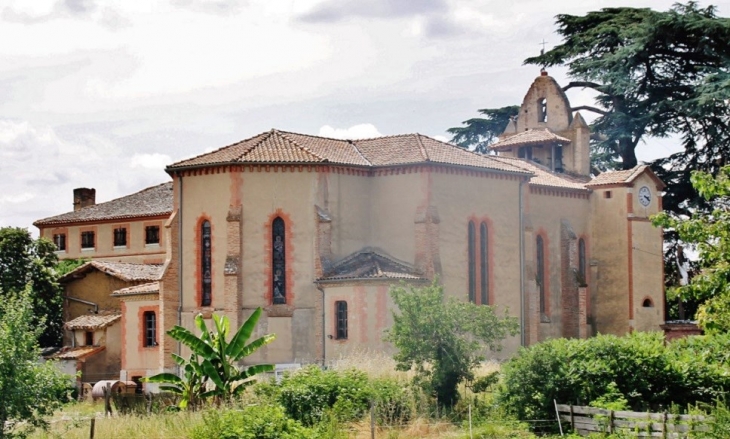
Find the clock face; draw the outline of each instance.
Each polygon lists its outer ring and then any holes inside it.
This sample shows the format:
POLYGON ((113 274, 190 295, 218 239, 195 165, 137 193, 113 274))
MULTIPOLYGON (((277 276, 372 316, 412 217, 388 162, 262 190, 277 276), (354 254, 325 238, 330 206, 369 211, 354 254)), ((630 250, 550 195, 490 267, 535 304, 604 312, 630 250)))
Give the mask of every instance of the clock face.
POLYGON ((646 186, 642 186, 639 190, 638 195, 638 199, 641 205, 645 207, 646 207, 650 204, 652 196, 650 189, 646 186))

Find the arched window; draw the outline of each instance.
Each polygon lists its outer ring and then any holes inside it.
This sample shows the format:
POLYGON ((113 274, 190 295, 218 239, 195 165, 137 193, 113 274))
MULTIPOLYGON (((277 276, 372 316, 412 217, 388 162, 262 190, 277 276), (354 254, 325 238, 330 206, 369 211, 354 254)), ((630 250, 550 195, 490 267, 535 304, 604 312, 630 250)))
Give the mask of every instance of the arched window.
POLYGON ((285 225, 284 220, 280 217, 273 219, 272 228, 272 289, 273 304, 286 304, 286 284, 285 279, 286 273, 285 250, 285 225))
POLYGON ((538 122, 547 122, 547 100, 546 98, 542 98, 538 100, 538 122))
POLYGON ((545 275, 544 245, 542 236, 538 236, 536 240, 536 279, 539 290, 539 302, 541 315, 546 313, 546 299, 545 294, 546 290, 545 285, 546 282, 545 275))
POLYGON ((468 295, 469 293, 469 301, 476 304, 476 231, 474 222, 470 221, 468 225, 468 266, 469 288, 468 295))
POLYGON ((488 278, 489 274, 488 257, 488 231, 486 223, 482 222, 480 226, 480 283, 481 305, 489 305, 489 285, 488 278))
POLYGON ((584 239, 580 238, 578 244, 578 269, 579 279, 578 279, 580 286, 587 286, 586 265, 586 248, 584 239))
POLYGON ((210 222, 206 220, 201 224, 201 270, 202 274, 201 281, 201 306, 210 306, 212 297, 212 266, 211 243, 211 227, 210 222))
POLYGON ((642 303, 642 307, 646 308, 650 308, 654 306, 652 300, 649 298, 645 298, 642 303))

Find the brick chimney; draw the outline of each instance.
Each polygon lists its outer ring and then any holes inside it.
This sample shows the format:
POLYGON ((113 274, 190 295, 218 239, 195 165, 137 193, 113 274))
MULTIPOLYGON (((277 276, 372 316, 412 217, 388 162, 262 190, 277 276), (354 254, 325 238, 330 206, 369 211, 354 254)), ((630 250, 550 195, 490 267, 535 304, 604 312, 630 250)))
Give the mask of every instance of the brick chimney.
POLYGON ((73 201, 74 211, 77 211, 85 207, 95 205, 95 189, 91 188, 77 188, 73 190, 73 201))

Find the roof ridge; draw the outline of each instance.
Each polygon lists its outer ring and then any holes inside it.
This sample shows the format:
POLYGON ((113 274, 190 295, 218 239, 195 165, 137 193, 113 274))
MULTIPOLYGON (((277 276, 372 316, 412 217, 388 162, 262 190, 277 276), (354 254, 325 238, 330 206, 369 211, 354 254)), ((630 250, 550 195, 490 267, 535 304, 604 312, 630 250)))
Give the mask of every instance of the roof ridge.
POLYGON ((298 133, 284 130, 280 130, 273 128, 272 131, 276 131, 280 133, 287 134, 291 134, 301 136, 316 138, 329 140, 341 142, 347 142, 351 140, 356 140, 354 139, 342 139, 317 135, 298 133))
POLYGON ((418 145, 425 160, 426 161, 430 161, 430 158, 426 149, 421 140, 421 136, 423 136, 419 133, 415 133, 414 136, 416 139, 418 145))
POLYGON ((368 165, 369 166, 373 166, 373 164, 360 150, 355 142, 351 140, 347 140, 348 144, 350 144, 357 153, 368 165))
POLYGON ((166 167, 167 168, 173 167, 183 162, 187 162, 207 155, 212 154, 217 152, 237 145, 248 141, 264 133, 257 133, 257 134, 224 146, 218 148, 211 151, 201 153, 192 157, 187 158, 179 160, 166 167))
POLYGON ((315 153, 308 148, 300 144, 293 139, 287 136, 282 132, 272 128, 272 133, 276 133, 294 145, 308 153, 317 158, 323 162, 329 162, 329 160, 315 153))

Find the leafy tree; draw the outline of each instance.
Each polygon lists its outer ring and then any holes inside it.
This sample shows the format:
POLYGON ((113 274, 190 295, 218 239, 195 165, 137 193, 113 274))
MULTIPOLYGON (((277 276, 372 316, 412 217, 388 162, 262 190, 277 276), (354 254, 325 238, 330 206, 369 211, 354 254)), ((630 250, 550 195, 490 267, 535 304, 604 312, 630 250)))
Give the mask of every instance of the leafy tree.
POLYGON ((696 189, 714 208, 709 214, 699 210, 687 219, 673 217, 666 213, 660 214, 653 219, 654 224, 674 230, 682 241, 693 244, 699 254, 700 271, 688 285, 675 288, 674 293, 684 297, 699 300, 702 304, 698 312, 699 325, 708 332, 730 332, 730 165, 720 169, 717 177, 713 177, 710 173, 694 171, 691 180, 696 189))
POLYGON ((232 396, 238 394, 249 384, 254 376, 274 369, 273 365, 265 364, 239 368, 236 363, 276 338, 272 333, 259 338, 247 344, 261 314, 261 307, 257 309, 238 330, 229 342, 227 338, 231 328, 228 317, 213 314, 214 332, 209 331, 202 316, 196 316, 195 323, 202 335, 197 336, 187 329, 179 326, 174 327, 166 333, 190 349, 192 354, 187 360, 176 354, 172 354, 173 358, 183 371, 182 377, 169 373, 162 373, 145 379, 145 382, 164 383, 160 388, 181 395, 180 408, 195 407, 198 401, 212 396, 219 400, 228 400, 232 396), (212 390, 206 390, 206 384, 211 384, 212 390))
POLYGON ((31 429, 46 426, 44 417, 53 413, 63 402, 62 397, 71 384, 71 377, 61 373, 51 361, 40 362, 40 351, 37 338, 43 333, 43 319, 36 318, 32 296, 33 292, 29 287, 17 294, 13 293, 5 294, 0 303, 0 394, 2 398, 0 405, 0 438, 11 437, 21 437, 31 429))
POLYGON ((510 120, 518 115, 520 106, 508 106, 495 109, 481 109, 477 111, 487 117, 483 118, 475 118, 469 119, 463 122, 464 127, 454 127, 446 130, 452 135, 451 142, 466 149, 471 149, 480 153, 487 154, 489 145, 494 142, 497 138, 504 130, 510 120))
POLYGON ((45 330, 40 336, 39 341, 41 346, 59 346, 62 336, 62 308, 63 302, 62 291, 57 282, 57 273, 55 269, 58 260, 55 252, 56 248, 53 243, 43 238, 34 240, 26 229, 6 227, 0 229, 0 289, 5 295, 24 291, 28 285, 32 285, 34 313, 34 321, 40 322, 41 317, 45 319, 45 330))
POLYGON ((56 274, 60 277, 74 270, 84 264, 90 261, 89 259, 81 258, 76 259, 69 259, 59 260, 55 268, 56 274))
POLYGON ((435 281, 432 285, 421 288, 402 286, 391 288, 391 294, 398 311, 393 311, 394 323, 387 333, 385 340, 393 343, 399 352, 395 355, 398 370, 409 370, 415 367, 417 375, 422 382, 436 397, 439 404, 452 406, 458 399, 457 385, 465 380, 473 378, 473 369, 483 360, 486 349, 501 350, 501 343, 507 336, 519 334, 519 325, 516 318, 506 316, 499 318, 493 307, 460 301, 453 297, 445 299, 443 287, 435 281))

